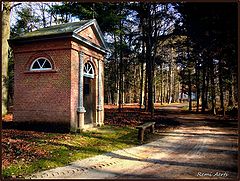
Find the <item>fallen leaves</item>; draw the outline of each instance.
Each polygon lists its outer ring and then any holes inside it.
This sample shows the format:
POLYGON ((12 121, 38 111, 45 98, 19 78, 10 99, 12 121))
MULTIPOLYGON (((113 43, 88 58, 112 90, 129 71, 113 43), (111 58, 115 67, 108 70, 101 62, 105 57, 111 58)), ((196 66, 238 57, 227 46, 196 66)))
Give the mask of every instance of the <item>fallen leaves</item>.
POLYGON ((38 144, 34 141, 33 140, 37 138, 41 139, 45 137, 46 137, 46 135, 42 133, 31 131, 10 130, 2 130, 2 160, 2 164, 3 168, 5 168, 11 164, 20 162, 24 163, 31 162, 35 160, 40 158, 49 156, 49 153, 43 148, 38 146, 38 144))
POLYGON ((13 114, 6 114, 6 115, 2 117, 2 121, 9 122, 13 120, 13 114))
MULTIPOLYGON (((19 162, 24 163, 34 162, 36 160, 43 158, 47 158, 53 156, 53 151, 45 146, 47 145, 62 146, 66 146, 74 142, 73 139, 74 135, 57 133, 52 134, 44 132, 34 131, 28 131, 13 129, 2 129, 2 163, 3 169, 14 163, 18 164, 19 162)), ((150 114, 144 111, 140 110, 137 105, 131 105, 127 108, 123 108, 122 112, 118 112, 118 109, 110 107, 105 109, 105 118, 104 123, 107 125, 113 125, 121 127, 129 126, 134 127, 147 121, 156 121, 161 120, 157 117, 152 118, 150 114)), ((7 115, 2 119, 9 120, 12 118, 12 115, 7 115)), ((79 134, 78 139, 78 145, 80 144, 83 146, 79 134)), ((100 137, 96 132, 94 137, 100 137)), ((69 156, 73 155, 69 152, 69 156)))

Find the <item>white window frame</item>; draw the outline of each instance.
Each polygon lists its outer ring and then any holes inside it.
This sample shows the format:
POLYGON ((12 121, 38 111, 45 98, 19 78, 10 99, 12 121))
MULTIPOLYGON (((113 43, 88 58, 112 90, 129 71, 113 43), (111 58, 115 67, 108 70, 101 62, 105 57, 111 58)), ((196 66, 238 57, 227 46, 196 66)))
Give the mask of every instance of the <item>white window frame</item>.
POLYGON ((30 71, 40 71, 38 70, 42 71, 47 70, 52 70, 53 68, 51 61, 48 61, 50 60, 45 57, 40 57, 36 59, 32 62, 32 63, 30 67, 30 71), (45 61, 41 67, 38 61, 38 63, 40 68, 33 68, 35 69, 32 68, 35 63, 36 62, 40 59, 45 59, 45 61), (44 65, 47 60, 51 66, 51 68, 43 68, 44 65))
POLYGON ((90 78, 94 78, 94 68, 91 62, 86 62, 84 65, 84 76, 90 78), (91 74, 92 73, 88 73, 92 70, 93 73, 91 74))

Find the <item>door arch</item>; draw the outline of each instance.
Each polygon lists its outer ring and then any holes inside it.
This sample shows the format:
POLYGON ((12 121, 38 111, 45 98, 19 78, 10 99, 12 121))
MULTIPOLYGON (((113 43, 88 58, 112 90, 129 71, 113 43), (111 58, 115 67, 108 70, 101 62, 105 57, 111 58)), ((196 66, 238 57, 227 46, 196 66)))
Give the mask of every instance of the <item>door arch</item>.
POLYGON ((96 91, 95 83, 94 68, 93 64, 89 61, 84 64, 84 70, 83 79, 84 77, 83 84, 84 84, 83 91, 83 104, 86 111, 84 115, 84 124, 93 124, 95 109, 96 106, 95 105, 96 96, 95 89, 96 91))

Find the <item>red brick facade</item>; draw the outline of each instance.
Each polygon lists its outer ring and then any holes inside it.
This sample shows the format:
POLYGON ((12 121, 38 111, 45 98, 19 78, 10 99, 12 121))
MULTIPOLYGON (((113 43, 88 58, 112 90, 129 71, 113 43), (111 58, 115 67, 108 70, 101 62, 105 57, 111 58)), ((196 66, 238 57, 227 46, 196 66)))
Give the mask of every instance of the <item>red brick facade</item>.
MULTIPOLYGON (((97 121, 103 123, 103 119, 104 115, 102 110, 99 115, 97 110, 98 102, 98 61, 100 61, 102 90, 99 92, 103 99, 103 86, 104 54, 97 51, 90 47, 80 43, 76 40, 70 38, 54 39, 35 41, 13 45, 15 69, 14 76, 14 121, 23 122, 36 122, 63 123, 72 128, 76 128, 78 116, 77 113, 79 90, 79 52, 84 52, 84 63, 91 61, 94 66, 94 96, 95 98, 93 102, 95 108, 93 119, 93 125, 97 125, 97 121), (35 59, 41 57, 46 57, 51 63, 53 67, 53 70, 39 71, 30 71, 30 66, 35 59)), ((92 31, 91 27, 89 27, 81 33, 81 36, 90 36, 95 39, 96 39, 96 35, 89 35, 92 31)), ((92 40, 95 43, 99 43, 100 40, 92 40)), ((102 102, 102 108, 103 106, 103 101, 102 102)))

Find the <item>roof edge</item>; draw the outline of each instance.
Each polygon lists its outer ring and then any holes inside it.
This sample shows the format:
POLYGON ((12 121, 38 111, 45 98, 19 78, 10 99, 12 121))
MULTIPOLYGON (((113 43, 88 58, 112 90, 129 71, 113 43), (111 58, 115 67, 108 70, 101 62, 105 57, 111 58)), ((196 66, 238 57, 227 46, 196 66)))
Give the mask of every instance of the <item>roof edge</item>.
POLYGON ((13 44, 27 43, 39 41, 48 40, 60 39, 67 38, 73 38, 101 52, 105 54, 108 54, 106 53, 110 52, 108 48, 102 47, 99 46, 95 44, 73 32, 66 32, 68 33, 64 33, 58 34, 56 37, 56 34, 52 35, 44 35, 36 37, 25 37, 14 39, 9 39, 8 41, 10 46, 15 45, 13 44))
POLYGON ((26 37, 12 38, 8 39, 9 44, 12 45, 16 43, 29 42, 33 42, 41 40, 46 40, 57 39, 71 37, 73 33, 71 32, 65 32, 57 34, 45 35, 40 36, 26 37))
POLYGON ((106 54, 108 54, 106 53, 110 51, 106 48, 105 47, 103 48, 91 42, 83 37, 78 35, 79 34, 73 33, 72 37, 76 39, 77 40, 78 40, 87 45, 93 48, 106 54))
POLYGON ((87 22, 82 26, 73 31, 73 32, 77 34, 78 33, 85 29, 86 28, 92 25, 94 25, 95 28, 97 32, 97 36, 99 37, 102 42, 105 49, 108 49, 108 47, 104 39, 103 33, 102 32, 96 20, 97 19, 93 19, 87 22))

